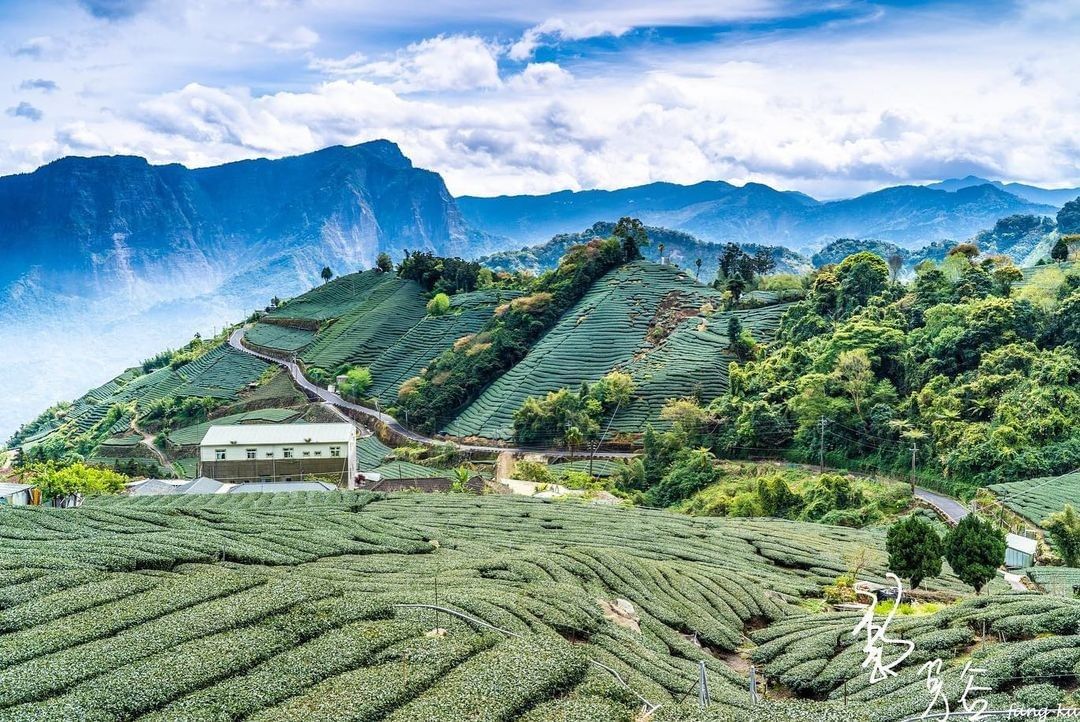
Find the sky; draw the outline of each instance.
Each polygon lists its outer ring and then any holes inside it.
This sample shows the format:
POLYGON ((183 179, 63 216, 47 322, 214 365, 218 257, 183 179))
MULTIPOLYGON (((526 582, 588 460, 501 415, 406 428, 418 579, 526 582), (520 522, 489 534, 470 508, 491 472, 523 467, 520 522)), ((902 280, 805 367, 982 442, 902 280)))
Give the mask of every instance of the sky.
POLYGON ((25 172, 64 155, 137 154, 154 162, 204 166, 253 157, 277 157, 380 138, 395 140, 416 165, 440 172, 455 195, 489 195, 632 186, 659 180, 686 183, 709 179, 762 182, 824 198, 848 196, 898 183, 920 183, 971 174, 1048 186, 1080 186, 1080 0, 1012 2, 913 2, 858 0, 594 0, 590 2, 429 0, 421 3, 354 0, 0 0, 0 174, 25 172))

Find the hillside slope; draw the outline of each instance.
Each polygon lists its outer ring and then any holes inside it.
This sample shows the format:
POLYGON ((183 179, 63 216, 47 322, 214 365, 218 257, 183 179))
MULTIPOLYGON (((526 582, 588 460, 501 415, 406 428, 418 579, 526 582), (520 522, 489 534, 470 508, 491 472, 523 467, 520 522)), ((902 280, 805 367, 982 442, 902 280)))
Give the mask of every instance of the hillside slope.
MULTIPOLYGON (((664 401, 696 392, 708 400, 726 391, 728 363, 733 360, 726 336, 728 314, 714 311, 721 303, 721 293, 695 282, 686 272, 671 266, 638 261, 618 267, 596 282, 587 294, 508 372, 492 382, 480 396, 443 427, 445 434, 507 440, 512 434, 513 414, 529 396, 541 396, 564 387, 576 389, 584 382, 595 382, 614 369, 631 373, 636 389, 630 405, 620 410, 611 428, 621 431, 641 432, 646 422, 658 423, 664 401)), ((735 311, 762 341, 769 341, 786 306, 779 304, 755 311, 735 311)))
POLYGON ((247 161, 193 170, 177 165, 155 166, 137 157, 64 158, 28 174, 0 177, 0 326, 20 343, 0 348, 0 385, 20 387, 23 392, 0 410, 0 436, 12 432, 19 418, 107 376, 164 346, 177 346, 195 332, 212 333, 226 319, 236 318, 266 304, 273 293, 287 298, 316 284, 324 265, 339 273, 371 266, 381 250, 400 256, 404 249, 428 249, 452 255, 491 250, 481 235, 469 232, 440 176, 414 167, 392 142, 377 141, 352 147, 334 147, 292 158, 247 161), (85 353, 77 362, 57 350, 58 338, 85 353))

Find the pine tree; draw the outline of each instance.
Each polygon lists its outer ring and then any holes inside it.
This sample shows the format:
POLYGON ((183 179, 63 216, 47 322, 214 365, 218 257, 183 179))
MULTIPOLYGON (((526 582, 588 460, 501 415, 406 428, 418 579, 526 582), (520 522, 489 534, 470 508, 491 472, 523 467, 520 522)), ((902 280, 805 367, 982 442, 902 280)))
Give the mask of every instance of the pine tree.
POLYGON ((983 586, 994 577, 999 566, 1003 563, 1006 547, 1004 534, 988 522, 984 522, 973 513, 962 519, 954 529, 950 530, 944 541, 944 555, 954 573, 965 583, 973 587, 978 595, 983 586))
POLYGON ((917 588, 924 579, 938 576, 942 568, 942 541, 929 523, 917 516, 912 515, 894 524, 888 529, 886 547, 889 557, 889 568, 896 574, 910 580, 911 589, 917 588))

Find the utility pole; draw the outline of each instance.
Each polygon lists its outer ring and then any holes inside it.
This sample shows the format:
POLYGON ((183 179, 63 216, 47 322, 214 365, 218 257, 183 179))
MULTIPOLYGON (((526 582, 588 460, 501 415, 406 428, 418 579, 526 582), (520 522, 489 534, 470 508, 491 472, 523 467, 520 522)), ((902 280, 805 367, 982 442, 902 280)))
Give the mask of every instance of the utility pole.
POLYGON ((822 414, 819 420, 820 429, 819 462, 819 474, 824 474, 824 446, 825 442, 824 440, 825 428, 828 421, 822 414))
POLYGON ((910 451, 912 452, 911 463, 911 473, 910 480, 912 497, 915 495, 915 486, 916 455, 918 448, 914 441, 910 451))

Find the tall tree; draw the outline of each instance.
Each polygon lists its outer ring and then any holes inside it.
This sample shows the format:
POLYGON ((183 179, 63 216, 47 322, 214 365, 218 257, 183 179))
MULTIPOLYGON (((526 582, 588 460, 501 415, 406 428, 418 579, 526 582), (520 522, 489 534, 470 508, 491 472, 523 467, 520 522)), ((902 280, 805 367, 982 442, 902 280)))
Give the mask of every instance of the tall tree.
POLYGON ((701 267, 703 262, 701 258, 697 258, 695 261, 696 272, 695 273, 695 280, 699 280, 701 267))
POLYGON ((911 589, 917 588, 924 579, 936 577, 940 574, 942 567, 942 541, 929 522, 917 516, 912 515, 890 526, 887 533, 886 547, 889 557, 889 569, 898 575, 910 580, 911 589))
POLYGON ((321 277, 325 283, 329 281, 334 275, 332 271, 329 266, 324 266, 321 272, 321 277))
POLYGON ((391 256, 385 252, 380 252, 377 257, 376 262, 376 269, 382 272, 387 273, 393 271, 393 264, 391 256))
POLYGON ((978 595, 985 584, 994 577, 999 567, 1004 561, 1006 546, 1004 534, 988 522, 984 521, 974 514, 969 514, 960 521, 956 527, 949 531, 944 541, 944 555, 954 573, 965 583, 973 587, 978 595))
POLYGON ((1080 516, 1075 511, 1071 504, 1066 504, 1063 510, 1052 515, 1042 523, 1043 528, 1051 533, 1054 545, 1058 550, 1067 567, 1075 567, 1080 566, 1080 516))
POLYGON ((1068 259, 1069 252, 1068 245, 1064 237, 1065 236, 1059 236, 1051 251, 1051 259, 1058 262, 1062 262, 1068 259))
POLYGON ((639 219, 628 217, 622 217, 616 224, 613 234, 621 243, 626 261, 639 260, 641 256, 640 248, 649 244, 648 235, 644 225, 639 219))
POLYGON ((890 255, 887 260, 890 273, 890 280, 894 282, 898 280, 900 272, 903 266, 904 260, 900 254, 896 253, 890 255))

